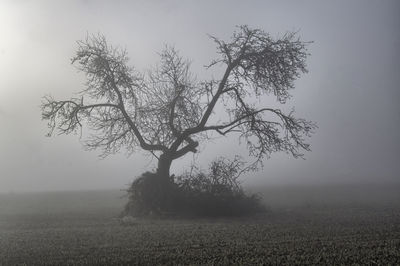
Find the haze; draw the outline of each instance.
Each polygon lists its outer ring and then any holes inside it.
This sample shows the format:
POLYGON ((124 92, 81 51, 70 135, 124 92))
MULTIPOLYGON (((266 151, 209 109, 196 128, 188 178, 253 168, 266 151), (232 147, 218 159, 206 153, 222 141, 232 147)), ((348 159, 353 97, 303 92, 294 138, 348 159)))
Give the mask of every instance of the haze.
MULTIPOLYGON (((305 160, 296 160, 285 154, 273 154, 261 171, 242 177, 245 185, 263 184, 342 183, 399 183, 400 115, 399 98, 400 70, 400 22, 399 1, 173 1, 14 1, 0 0, 0 192, 125 188, 134 178, 143 172, 154 168, 155 161, 141 152, 128 157, 121 153, 99 160, 98 153, 83 150, 78 136, 44 137, 48 130, 45 122, 41 120, 40 105, 42 96, 50 94, 57 99, 69 98, 84 87, 85 77, 69 63, 77 47, 76 42, 91 33, 103 33, 110 44, 126 48, 131 59, 131 64, 140 70, 149 69, 157 63, 158 53, 165 44, 172 44, 186 57, 192 60, 193 71, 199 78, 210 74, 202 67, 216 57, 214 43, 208 38, 207 34, 227 39, 238 25, 244 24, 262 29, 274 36, 282 35, 287 31, 299 31, 302 40, 315 42, 309 45, 308 73, 299 78, 286 108, 295 107, 297 115, 316 122, 319 128, 311 139, 312 152, 306 154, 305 160)), ((194 159, 205 168, 212 158, 223 155, 246 154, 235 139, 218 138, 201 146, 201 153, 194 158, 190 156, 173 165, 173 172, 180 173, 194 159)))

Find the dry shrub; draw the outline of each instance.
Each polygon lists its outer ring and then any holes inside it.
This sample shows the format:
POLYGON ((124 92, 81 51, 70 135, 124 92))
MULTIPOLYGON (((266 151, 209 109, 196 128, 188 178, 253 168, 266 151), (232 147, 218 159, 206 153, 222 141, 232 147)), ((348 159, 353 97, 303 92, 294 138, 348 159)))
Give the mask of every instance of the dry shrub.
POLYGON ((176 178, 172 177, 168 180, 159 176, 155 173, 146 172, 134 181, 128 190, 129 200, 124 213, 135 216, 158 215, 197 216, 207 216, 211 217, 224 216, 241 216, 254 214, 265 210, 258 195, 247 195, 242 188, 238 180, 243 164, 237 159, 231 161, 221 158, 211 162, 209 173, 205 173, 201 171, 192 171, 176 178))
POLYGON ((143 216, 160 214, 164 212, 172 211, 174 207, 179 191, 178 186, 170 180, 159 176, 155 173, 145 172, 133 182, 128 190, 129 201, 125 207, 125 214, 136 216, 143 216))

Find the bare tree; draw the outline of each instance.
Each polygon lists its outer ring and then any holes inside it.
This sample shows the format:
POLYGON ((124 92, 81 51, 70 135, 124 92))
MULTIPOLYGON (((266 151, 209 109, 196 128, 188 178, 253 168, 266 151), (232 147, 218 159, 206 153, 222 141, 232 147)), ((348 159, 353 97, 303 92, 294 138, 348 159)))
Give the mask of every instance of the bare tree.
POLYGON ((235 135, 241 139, 245 140, 250 154, 260 161, 272 152, 279 151, 287 152, 297 158, 310 149, 304 138, 309 137, 315 127, 314 123, 295 117, 293 111, 286 114, 280 109, 273 108, 263 105, 263 97, 273 95, 279 103, 284 104, 290 96, 289 90, 293 88, 295 79, 302 73, 306 72, 307 43, 300 40, 295 33, 288 33, 278 39, 274 39, 262 30, 242 26, 237 28, 230 40, 226 41, 211 37, 216 44, 219 57, 207 65, 208 69, 223 68, 222 78, 203 81, 198 81, 190 71, 190 62, 182 58, 174 48, 166 47, 160 55, 161 59, 160 65, 143 75, 128 65, 127 51, 108 45, 104 36, 94 36, 78 42, 79 48, 72 61, 87 77, 86 88, 80 92, 80 97, 62 101, 55 100, 49 96, 44 98, 42 105, 42 118, 47 120, 51 135, 55 129, 62 134, 74 133, 86 123, 93 132, 84 144, 90 149, 100 148, 105 156, 125 148, 132 153, 138 148, 151 152, 158 160, 157 173, 169 178, 171 162, 189 153, 196 153, 200 141, 206 140, 217 134, 224 135, 235 135))

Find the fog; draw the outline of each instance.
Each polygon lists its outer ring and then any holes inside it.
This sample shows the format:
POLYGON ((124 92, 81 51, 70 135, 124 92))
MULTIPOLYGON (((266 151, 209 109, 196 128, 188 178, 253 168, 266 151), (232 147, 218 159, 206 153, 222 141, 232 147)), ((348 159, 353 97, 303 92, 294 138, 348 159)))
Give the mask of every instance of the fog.
MULTIPOLYGON (((124 152, 102 159, 98 157, 100 152, 83 150, 79 135, 44 137, 48 131, 46 122, 41 120, 40 102, 43 96, 49 94, 58 99, 65 99, 84 88, 85 76, 69 63, 77 48, 76 41, 92 33, 103 33, 110 44, 126 48, 133 66, 140 70, 149 69, 157 63, 158 53, 165 44, 172 44, 186 57, 192 61, 192 70, 199 78, 210 75, 203 67, 216 57, 215 45, 206 34, 228 39, 237 25, 245 24, 264 30, 274 36, 280 36, 288 31, 298 31, 303 41, 314 41, 309 46, 310 55, 307 62, 309 72, 298 79, 286 108, 295 107, 297 115, 316 122, 319 128, 310 140, 312 151, 305 154, 305 160, 293 158, 286 154, 274 153, 260 171, 243 176, 244 185, 362 183, 370 184, 399 183, 400 115, 399 99, 400 69, 400 32, 399 1, 181 1, 23 1, 1 0, 0 8, 0 192, 103 189, 122 189, 144 171, 154 169, 155 161, 148 154, 139 152, 127 157, 124 152)), ((235 138, 218 138, 201 144, 200 153, 194 157, 189 155, 173 164, 173 173, 179 173, 193 161, 205 168, 213 157, 224 155, 247 154, 235 138)))

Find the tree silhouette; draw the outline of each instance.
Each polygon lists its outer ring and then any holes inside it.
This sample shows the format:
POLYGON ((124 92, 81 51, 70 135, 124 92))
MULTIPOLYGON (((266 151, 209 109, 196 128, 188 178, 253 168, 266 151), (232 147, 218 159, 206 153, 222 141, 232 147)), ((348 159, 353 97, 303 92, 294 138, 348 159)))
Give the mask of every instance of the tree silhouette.
POLYGON ((101 148, 103 157, 124 148, 131 152, 141 149, 151 152, 158 160, 157 174, 169 178, 171 162, 189 153, 196 153, 199 143, 216 135, 234 135, 245 141, 250 154, 259 162, 272 152, 283 151, 297 157, 310 149, 305 140, 312 132, 315 127, 314 123, 294 116, 293 111, 286 114, 280 109, 265 106, 265 97, 274 96, 278 102, 284 104, 290 97, 289 90, 293 88, 295 79, 302 73, 306 72, 307 42, 302 42, 295 33, 288 33, 275 40, 262 30, 239 26, 228 42, 211 36, 217 47, 218 57, 207 66, 208 69, 223 69, 221 78, 204 81, 198 81, 190 71, 190 62, 181 57, 174 48, 166 47, 160 54, 161 61, 159 65, 143 75, 128 65, 128 56, 125 50, 108 45, 104 36, 93 36, 79 42, 79 47, 72 61, 87 77, 86 88, 80 92, 80 97, 61 101, 55 100, 50 96, 45 97, 42 103, 42 118, 48 122, 50 136, 56 129, 60 134, 68 134, 81 128, 85 123, 94 133, 85 141, 85 146, 90 149, 101 148))

